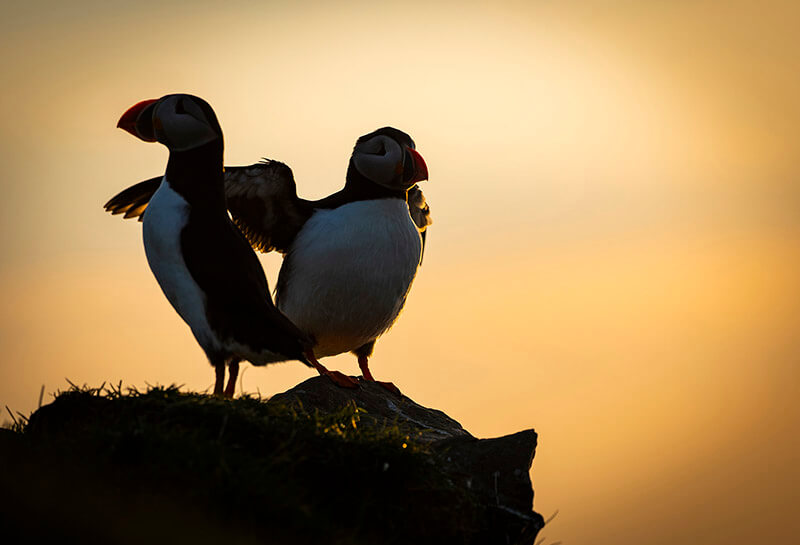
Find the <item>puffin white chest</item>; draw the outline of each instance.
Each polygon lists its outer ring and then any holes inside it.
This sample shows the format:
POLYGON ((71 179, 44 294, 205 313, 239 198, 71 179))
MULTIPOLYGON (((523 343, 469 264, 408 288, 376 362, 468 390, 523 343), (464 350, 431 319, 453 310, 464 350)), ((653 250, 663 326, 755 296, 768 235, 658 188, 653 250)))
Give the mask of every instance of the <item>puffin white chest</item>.
POLYGON ((188 220, 189 214, 189 205, 183 197, 172 189, 165 178, 151 199, 143 216, 143 235, 144 247, 148 263, 164 294, 181 317, 190 327, 195 337, 205 350, 217 343, 208 323, 205 310, 205 296, 192 277, 185 263, 181 250, 181 233, 188 220))
POLYGON ((390 327, 399 315, 418 268, 421 254, 421 237, 409 214, 407 205, 402 199, 381 199, 353 202, 331 210, 318 210, 307 222, 296 238, 280 272, 278 306, 300 329, 312 334, 317 342, 315 353, 319 357, 350 351, 376 338, 390 327))

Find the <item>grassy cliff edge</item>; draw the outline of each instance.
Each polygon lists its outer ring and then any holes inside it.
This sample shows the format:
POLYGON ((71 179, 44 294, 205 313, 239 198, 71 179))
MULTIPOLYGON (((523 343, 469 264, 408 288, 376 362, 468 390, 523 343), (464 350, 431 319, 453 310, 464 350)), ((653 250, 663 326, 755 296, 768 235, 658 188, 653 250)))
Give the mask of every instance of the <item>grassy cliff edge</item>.
POLYGON ((352 399, 330 410, 305 407, 297 400, 278 399, 268 402, 248 395, 232 401, 158 386, 143 393, 135 390, 75 388, 59 394, 53 402, 38 409, 27 422, 0 434, 0 481, 4 535, 17 536, 14 542, 121 543, 285 543, 478 543, 484 517, 479 496, 442 468, 448 449, 432 449, 424 431, 399 419, 378 418, 352 399))

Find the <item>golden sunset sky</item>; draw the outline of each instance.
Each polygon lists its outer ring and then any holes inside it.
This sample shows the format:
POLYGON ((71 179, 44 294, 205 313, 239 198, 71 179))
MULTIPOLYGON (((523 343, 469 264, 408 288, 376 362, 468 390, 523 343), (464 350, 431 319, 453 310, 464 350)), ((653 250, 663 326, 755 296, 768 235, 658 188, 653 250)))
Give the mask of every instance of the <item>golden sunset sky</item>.
MULTIPOLYGON (((378 344, 371 366, 377 378, 392 381, 417 402, 444 410, 476 435, 490 438, 533 426, 541 436, 532 472, 537 512, 559 515, 540 534, 550 544, 789 543, 798 533, 800 336, 800 152, 800 10, 795 2, 643 1, 325 3, 100 1, 5 3, 0 21, 0 157, 3 197, 0 203, 0 404, 25 413, 35 409, 42 384, 48 395, 73 383, 178 384, 200 392, 213 384, 213 373, 187 328, 163 297, 144 259, 140 224, 107 215, 101 205, 120 189, 163 172, 168 152, 114 128, 123 110, 140 100, 178 91, 200 95, 214 106, 225 133, 227 164, 250 164, 267 155, 293 167, 301 197, 320 198, 340 188, 356 137, 389 124, 412 134, 432 178, 423 185, 434 218, 422 267, 400 321, 378 344)), ((244 367, 243 390, 271 395, 315 374, 297 362, 261 368, 244 367)), ((330 367, 357 374, 353 356, 326 359, 330 367)), ((273 285, 280 257, 266 256, 263 260, 273 285)))

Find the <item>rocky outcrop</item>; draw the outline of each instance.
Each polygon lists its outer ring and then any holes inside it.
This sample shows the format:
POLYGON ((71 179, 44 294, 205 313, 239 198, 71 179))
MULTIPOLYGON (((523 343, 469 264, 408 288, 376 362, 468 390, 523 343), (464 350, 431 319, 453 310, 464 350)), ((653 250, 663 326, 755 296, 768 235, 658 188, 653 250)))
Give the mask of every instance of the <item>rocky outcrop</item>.
POLYGON ((0 523, 4 543, 119 544, 158 543, 308 545, 406 545, 532 545, 544 521, 532 508, 533 493, 529 473, 538 437, 532 429, 495 439, 477 439, 446 414, 390 392, 376 384, 362 382, 358 389, 341 389, 326 378, 315 377, 267 401, 248 395, 231 401, 168 387, 139 390, 72 388, 32 414, 29 422, 0 433, 0 523))
POLYGON ((456 421, 440 410, 425 407, 404 396, 395 395, 375 383, 361 381, 358 389, 351 390, 338 387, 324 377, 314 377, 285 392, 271 398, 270 403, 286 404, 327 413, 334 412, 351 402, 367 411, 361 418, 361 423, 378 427, 396 423, 417 431, 417 439, 429 445, 439 470, 447 475, 455 487, 460 487, 478 502, 479 519, 467 537, 468 543, 532 545, 537 534, 544 524, 542 516, 532 510, 533 492, 529 474, 537 443, 537 434, 531 429, 498 438, 476 439, 456 421))

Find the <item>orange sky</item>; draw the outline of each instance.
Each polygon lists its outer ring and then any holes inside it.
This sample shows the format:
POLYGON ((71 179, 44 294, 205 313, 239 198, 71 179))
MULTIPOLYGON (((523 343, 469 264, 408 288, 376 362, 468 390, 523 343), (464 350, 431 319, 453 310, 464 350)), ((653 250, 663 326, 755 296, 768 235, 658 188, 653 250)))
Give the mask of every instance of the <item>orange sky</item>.
MULTIPOLYGON (((0 404, 25 412, 34 409, 42 383, 49 393, 72 382, 180 383, 199 391, 211 386, 212 373, 191 335, 160 293, 143 257, 140 225, 103 214, 101 204, 122 187, 163 172, 167 152, 113 128, 121 112, 136 101, 178 91, 200 94, 215 107, 226 135, 226 162, 245 165, 267 155, 292 165, 302 197, 317 198, 340 188, 355 137, 389 123, 410 133, 428 164, 432 180, 424 186, 434 217, 422 269, 400 321, 379 343, 372 367, 378 378, 391 379, 419 403, 443 409, 478 436, 494 436, 533 426, 541 435, 533 473, 537 511, 560 514, 544 531, 548 543, 630 544, 784 542, 796 535, 798 398, 800 231, 796 126, 800 123, 800 47, 796 34, 799 11, 789 2, 637 2, 399 3, 380 7, 366 3, 262 5, 240 2, 117 3, 81 1, 6 7, 0 26, 0 64, 6 81, 0 90, 0 159, 2 163, 0 306, 0 404)), ((298 363, 244 370, 243 388, 271 395, 313 374, 298 363)), ((327 360, 335 368, 356 373, 352 356, 327 360)), ((273 280, 280 260, 270 255, 263 260, 273 280)))

